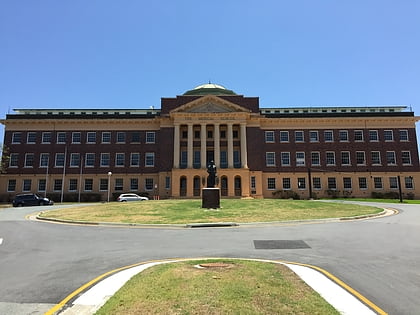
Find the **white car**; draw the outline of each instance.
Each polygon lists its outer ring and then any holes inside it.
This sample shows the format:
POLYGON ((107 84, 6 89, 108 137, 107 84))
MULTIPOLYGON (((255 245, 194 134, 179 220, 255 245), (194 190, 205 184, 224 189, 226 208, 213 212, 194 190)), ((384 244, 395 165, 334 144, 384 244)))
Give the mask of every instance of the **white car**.
POLYGON ((149 198, 137 195, 137 194, 132 193, 129 193, 125 194, 121 194, 117 199, 117 201, 121 202, 134 201, 142 201, 149 200, 149 198))

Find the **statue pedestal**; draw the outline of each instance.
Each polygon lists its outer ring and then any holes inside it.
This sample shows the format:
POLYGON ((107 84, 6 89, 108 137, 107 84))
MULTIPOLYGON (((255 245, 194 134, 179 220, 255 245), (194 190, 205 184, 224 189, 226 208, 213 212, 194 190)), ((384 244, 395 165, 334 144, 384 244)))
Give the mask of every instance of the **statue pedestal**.
POLYGON ((203 188, 202 191, 202 208, 208 208, 206 209, 214 208, 212 209, 220 208, 220 188, 203 188))

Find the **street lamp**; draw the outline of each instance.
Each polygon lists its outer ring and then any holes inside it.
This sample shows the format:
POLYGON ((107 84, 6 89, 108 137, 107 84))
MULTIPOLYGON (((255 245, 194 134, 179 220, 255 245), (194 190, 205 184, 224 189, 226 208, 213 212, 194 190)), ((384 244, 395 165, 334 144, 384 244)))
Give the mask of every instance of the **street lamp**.
POLYGON ((110 181, 112 173, 110 170, 108 173, 108 189, 107 202, 109 202, 110 196, 110 181))

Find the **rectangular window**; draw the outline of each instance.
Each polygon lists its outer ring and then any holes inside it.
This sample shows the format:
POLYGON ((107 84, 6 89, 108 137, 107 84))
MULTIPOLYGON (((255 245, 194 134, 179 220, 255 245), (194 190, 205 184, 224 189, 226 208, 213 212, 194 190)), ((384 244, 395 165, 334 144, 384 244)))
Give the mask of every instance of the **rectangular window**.
POLYGON ((80 144, 81 142, 81 132, 72 132, 72 143, 80 144))
POLYGON ((356 151, 356 164, 359 165, 366 165, 365 152, 363 151, 356 151))
POLYGON ((85 167, 94 167, 95 165, 95 153, 86 153, 85 156, 85 167))
POLYGON ((115 166, 118 167, 123 167, 125 164, 125 153, 116 153, 115 160, 115 166))
POLYGON ((389 181, 390 189, 397 189, 398 187, 398 181, 397 177, 389 177, 389 181))
POLYGON ((193 151, 193 168, 197 168, 196 169, 201 167, 201 152, 196 150, 197 151, 193 151))
POLYGON ((140 143, 140 132, 132 132, 131 135, 131 142, 134 143, 140 143))
POLYGON ((15 179, 12 179, 8 180, 8 185, 7 192, 14 192, 16 189, 16 181, 15 179))
POLYGON ((23 186, 22 190, 23 192, 27 192, 31 191, 31 186, 32 180, 30 179, 24 179, 23 182, 23 186))
POLYGON ((38 192, 45 192, 46 190, 46 179, 39 179, 38 182, 38 192))
POLYGON ((136 178, 131 178, 130 181, 130 190, 133 191, 138 191, 139 187, 138 183, 138 179, 136 178))
POLYGON ((73 192, 78 190, 78 180, 76 179, 69 179, 69 191, 73 191, 73 192))
POLYGON ((282 180, 283 190, 290 190, 291 188, 291 179, 289 178, 283 178, 282 180))
POLYGON ((281 152, 281 165, 284 166, 290 166, 290 152, 281 152))
POLYGON ((165 189, 168 190, 171 188, 171 178, 170 176, 166 176, 165 179, 165 189))
POLYGON ((267 178, 267 186, 268 190, 275 190, 276 188, 276 179, 274 178, 267 178))
POLYGON ((22 136, 21 132, 13 132, 12 137, 12 144, 20 144, 22 140, 22 136))
POLYGON ((302 177, 299 177, 298 180, 298 189, 302 190, 305 189, 306 189, 306 178, 302 177))
POLYGON ((305 166, 305 152, 296 152, 296 166, 305 166))
POLYGON ((341 154, 341 163, 343 166, 347 166, 351 165, 350 156, 350 152, 348 151, 342 151, 341 154))
POLYGON ((227 152, 225 151, 221 151, 220 154, 220 167, 222 168, 226 168, 228 167, 227 156, 227 152))
POLYGON ((326 152, 326 164, 329 165, 336 165, 335 158, 335 152, 329 151, 330 152, 326 152))
POLYGON ((372 165, 381 165, 381 163, 380 152, 378 151, 371 151, 371 159, 372 165))
POLYGON ((390 142, 394 141, 393 132, 393 130, 384 130, 384 139, 386 142, 390 142))
POLYGON ((49 153, 41 153, 40 156, 40 163, 39 167, 41 168, 45 168, 48 167, 49 163, 49 153))
POLYGON ((140 165, 140 153, 131 153, 130 156, 130 166, 133 167, 139 167, 140 165))
POLYGON ((310 142, 319 142, 319 138, 318 131, 310 131, 309 134, 310 138, 310 142))
POLYGON ((251 176, 250 179, 250 187, 253 192, 256 188, 256 178, 255 176, 251 176))
POLYGON ((314 166, 320 166, 320 152, 311 152, 311 165, 314 166))
POLYGON ((154 167, 155 165, 155 153, 153 152, 146 152, 145 155, 145 166, 148 167, 154 167))
POLYGON ((100 166, 103 167, 109 167, 110 165, 110 153, 101 153, 100 160, 100 166))
POLYGON ((70 158, 70 167, 79 167, 80 163, 80 154, 78 153, 71 153, 70 158))
POLYGON ((34 165, 34 153, 26 153, 25 156, 25 162, 24 167, 33 167, 34 165))
POLYGON ((42 143, 45 144, 50 144, 51 142, 52 137, 51 136, 51 132, 43 132, 42 135, 42 143))
POLYGON ((146 143, 151 144, 155 143, 155 132, 146 132, 146 143))
POLYGON ((377 189, 382 189, 383 187, 382 182, 382 178, 380 177, 375 177, 373 178, 374 182, 374 188, 377 189))
POLYGON ((295 131, 295 142, 304 142, 304 131, 295 131))
POLYGON ((271 166, 276 166, 275 159, 275 152, 266 152, 266 166, 273 167, 271 166))
POLYGON ((409 176, 410 177, 406 177, 404 178, 405 186, 406 189, 412 189, 414 188, 413 181, 413 177, 409 176))
POLYGON ((18 167, 19 153, 10 153, 9 163, 9 167, 18 167))
POLYGON ((66 142, 66 132, 58 132, 57 135, 57 144, 65 144, 66 142))
POLYGON ((87 143, 90 144, 96 144, 96 132, 87 132, 87 143))
POLYGON ((350 177, 343 177, 343 188, 346 190, 351 190, 352 188, 352 181, 350 177))
POLYGON ((36 142, 36 132, 28 132, 27 135, 27 144, 35 144, 36 142))
POLYGON ((377 130, 369 130, 369 141, 371 142, 375 142, 379 141, 378 132, 377 130))
POLYGON ((124 132, 117 132, 117 143, 125 143, 126 141, 126 133, 124 132))
POLYGON ((154 183, 153 178, 146 178, 145 181, 145 189, 146 191, 150 191, 153 190, 154 186, 154 183))
POLYGON ((334 177, 328 177, 328 189, 331 190, 336 190, 337 188, 336 182, 336 178, 334 177))
POLYGON ((403 151, 401 152, 402 156, 402 164, 405 165, 409 165, 413 164, 411 162, 411 155, 410 151, 403 151))
POLYGON ((111 132, 102 132, 102 143, 107 143, 105 144, 111 143, 111 132))
POLYGON ((399 130, 400 141, 409 141, 408 132, 408 130, 399 130))
POLYGON ((280 142, 289 142, 289 132, 287 131, 280 131, 280 142))
POLYGON ((334 132, 330 130, 326 130, 325 132, 324 130, 324 141, 327 142, 333 142, 334 140, 333 133, 334 132))
POLYGON ((93 179, 85 179, 84 182, 84 191, 92 191, 93 189, 93 179))
POLYGON ((314 177, 312 178, 313 182, 313 188, 317 190, 318 190, 322 189, 321 182, 321 178, 319 177, 314 177))
POLYGON ((65 154, 63 153, 56 153, 55 158, 55 167, 64 167, 65 159, 65 154))
POLYGON ((115 181, 115 191, 119 191, 120 192, 124 190, 124 183, 123 178, 116 178, 115 181))
POLYGON ((62 179, 55 179, 54 182, 53 190, 56 191, 61 191, 62 189, 62 179))
POLYGON ((274 143, 275 141, 274 131, 265 131, 265 142, 268 143, 274 143))
POLYGON ((355 130, 354 133, 354 137, 356 142, 363 142, 364 140, 363 131, 361 130, 355 130))
POLYGON ((396 165, 396 159, 395 152, 393 151, 387 151, 386 154, 387 164, 390 165, 396 165))
MULTIPOLYGON (((187 168, 187 164, 188 156, 187 151, 181 151, 180 168, 187 168)), ((223 165, 222 162, 221 162, 221 166, 223 169, 223 165)), ((222 152, 221 153, 221 161, 222 161, 222 152)), ((226 161, 226 166, 224 167, 227 167, 227 163, 226 161)))
POLYGON ((233 157, 234 167, 236 168, 240 168, 241 166, 240 151, 236 150, 234 150, 233 153, 233 157))
POLYGON ((348 142, 349 140, 348 135, 348 131, 346 130, 340 130, 339 133, 339 141, 342 142, 348 142))
POLYGON ((358 179, 359 185, 359 189, 360 189, 364 190, 368 188, 367 183, 367 178, 365 177, 359 177, 358 179))
POLYGON ((99 190, 102 191, 107 191, 108 189, 108 179, 106 178, 102 178, 101 180, 100 178, 99 190))

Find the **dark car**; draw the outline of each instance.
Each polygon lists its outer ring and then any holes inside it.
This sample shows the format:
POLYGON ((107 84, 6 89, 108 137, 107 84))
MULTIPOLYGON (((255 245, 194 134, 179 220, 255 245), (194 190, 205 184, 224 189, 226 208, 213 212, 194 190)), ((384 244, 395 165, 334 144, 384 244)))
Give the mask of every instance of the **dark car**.
POLYGON ((30 206, 53 205, 53 201, 47 198, 44 198, 39 196, 35 194, 21 194, 16 196, 12 203, 14 207, 29 206, 30 206))

